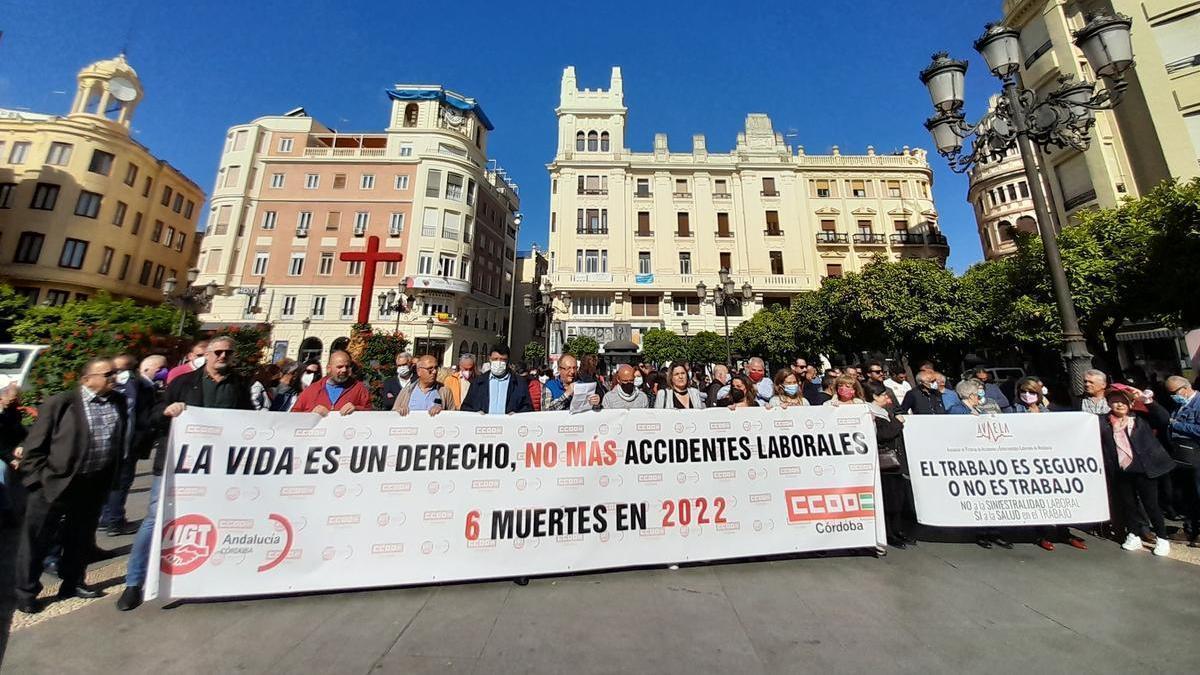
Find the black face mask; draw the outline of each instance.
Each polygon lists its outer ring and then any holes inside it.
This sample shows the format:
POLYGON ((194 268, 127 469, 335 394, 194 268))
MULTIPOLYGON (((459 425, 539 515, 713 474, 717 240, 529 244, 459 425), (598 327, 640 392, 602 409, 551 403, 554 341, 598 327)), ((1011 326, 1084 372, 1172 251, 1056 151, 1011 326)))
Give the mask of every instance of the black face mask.
POLYGON ((744 393, 740 390, 736 389, 731 389, 730 394, 729 393, 731 402, 735 403, 739 403, 743 401, 745 397, 744 393))
POLYGON ((631 394, 635 391, 635 384, 632 382, 623 382, 618 384, 626 395, 631 394))

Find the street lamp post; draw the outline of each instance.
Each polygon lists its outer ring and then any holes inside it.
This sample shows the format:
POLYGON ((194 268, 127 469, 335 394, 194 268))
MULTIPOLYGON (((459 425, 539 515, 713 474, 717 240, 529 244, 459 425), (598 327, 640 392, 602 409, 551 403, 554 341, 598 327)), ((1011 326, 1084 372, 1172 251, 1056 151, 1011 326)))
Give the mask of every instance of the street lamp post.
POLYGON ((552 284, 548 278, 543 277, 542 287, 537 289, 537 298, 533 297, 529 294, 524 294, 522 300, 523 306, 531 315, 535 317, 539 325, 544 327, 546 345, 545 346, 547 358, 550 354, 551 320, 554 311, 549 300, 552 284))
POLYGON ((1073 34, 1074 41, 1105 86, 1098 93, 1094 82, 1075 82, 1072 75, 1059 75, 1058 88, 1039 98, 1034 91, 1023 88, 1018 72, 1022 57, 1017 29, 991 24, 974 44, 992 73, 1002 81, 1003 93, 994 109, 973 126, 965 121, 963 89, 967 62, 952 60, 944 51, 934 55, 932 63, 919 75, 930 94, 936 114, 925 123, 940 153, 955 172, 963 173, 988 158, 999 159, 1014 148, 1019 149, 1034 205, 1063 331, 1064 352, 1074 397, 1082 396, 1085 371, 1091 367, 1091 356, 1080 328, 1061 258, 1050 209, 1041 186, 1035 155, 1040 150, 1071 147, 1082 152, 1088 148, 1096 111, 1110 109, 1118 104, 1127 85, 1123 73, 1134 66, 1130 34, 1131 20, 1123 15, 1092 15, 1085 26, 1073 34), (970 149, 963 152, 963 141, 974 136, 970 149))
POLYGON ((681 325, 683 333, 683 337, 685 338, 685 342, 688 337, 688 333, 689 325, 688 321, 686 319, 682 321, 681 325))
POLYGON ((394 331, 398 333, 401 314, 403 312, 408 312, 410 303, 405 295, 403 286, 399 286, 399 292, 396 290, 390 290, 386 292, 381 291, 377 296, 379 311, 381 316, 390 313, 395 313, 396 317, 394 331))
MULTIPOLYGON (((726 365, 732 367, 731 348, 728 315, 731 307, 740 307, 742 302, 751 300, 753 296, 753 288, 748 281, 743 283, 741 287, 741 295, 738 297, 736 285, 731 278, 727 269, 721 268, 719 272, 719 284, 713 290, 714 308, 721 307, 724 318, 724 332, 726 351, 726 365)), ((708 287, 701 281, 696 286, 697 295, 702 301, 708 296, 708 287)))
POLYGON ((198 310, 207 305, 217 293, 219 288, 215 281, 200 287, 193 287, 200 270, 193 268, 186 271, 187 287, 177 294, 178 282, 174 276, 168 277, 163 283, 162 292, 168 301, 179 308, 180 317, 174 333, 175 337, 181 336, 188 309, 198 310))
POLYGON ((434 320, 431 316, 426 320, 427 334, 427 338, 425 354, 432 354, 432 350, 431 339, 432 331, 434 324, 434 320))
POLYGON ((298 347, 298 359, 302 362, 304 359, 304 349, 303 345, 306 339, 308 330, 312 321, 311 317, 306 317, 301 321, 302 331, 302 335, 298 347))

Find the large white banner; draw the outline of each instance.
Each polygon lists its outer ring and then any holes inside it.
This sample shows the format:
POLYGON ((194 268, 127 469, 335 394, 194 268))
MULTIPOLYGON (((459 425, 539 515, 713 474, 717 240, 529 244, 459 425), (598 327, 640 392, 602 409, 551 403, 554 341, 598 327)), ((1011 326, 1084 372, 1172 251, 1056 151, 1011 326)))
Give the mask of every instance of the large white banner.
POLYGON ((509 577, 821 550, 873 547, 885 541, 873 419, 864 405, 835 408, 813 408, 676 411, 650 410, 486 416, 472 413, 412 414, 361 412, 346 416, 189 409, 174 422, 152 556, 161 573, 148 579, 147 594, 176 598, 239 596, 509 577))
POLYGON ((1100 445, 1098 416, 1078 411, 1042 414, 908 416, 904 424, 904 437, 918 521, 933 526, 1020 526, 1101 522, 1109 519, 1106 478, 1100 445))

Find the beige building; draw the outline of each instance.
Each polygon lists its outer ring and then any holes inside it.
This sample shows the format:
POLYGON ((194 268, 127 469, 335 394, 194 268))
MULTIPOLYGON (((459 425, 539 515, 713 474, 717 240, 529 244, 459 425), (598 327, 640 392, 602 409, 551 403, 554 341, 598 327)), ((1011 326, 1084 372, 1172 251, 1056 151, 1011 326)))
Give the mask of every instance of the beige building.
MULTIPOLYGON (((1200 0, 1003 0, 1004 23, 1021 31, 1020 42, 1025 61, 1021 70, 1023 85, 1042 96, 1057 87, 1057 77, 1066 74, 1078 79, 1095 80, 1084 57, 1073 43, 1071 33, 1085 26, 1087 14, 1095 12, 1119 12, 1133 18, 1132 38, 1136 67, 1125 74, 1130 85, 1116 110, 1099 112, 1088 151, 1082 153, 1069 148, 1044 153, 1040 160, 1058 224, 1068 222, 1081 208, 1115 206, 1124 196, 1140 196, 1168 177, 1187 179, 1200 174, 1200 0)), ((979 225, 988 233, 993 217, 985 212, 979 225)), ((973 186, 971 199, 980 218, 979 193, 973 186)))
POLYGON ((836 146, 829 155, 811 155, 787 145, 766 115, 750 113, 731 153, 709 152, 704 135, 693 136, 689 153, 670 151, 665 134, 656 134, 651 152, 637 152, 626 147, 622 71, 613 67, 609 89, 579 89, 574 67, 567 67, 562 77, 556 158, 548 165, 551 182, 549 276, 555 309, 550 354, 557 354, 566 338, 579 334, 593 335, 602 344, 614 339, 638 341, 642 332, 659 326, 682 334, 685 320, 691 335, 703 330, 723 331, 724 318, 712 295, 721 268, 728 269, 739 287, 749 282, 753 299, 729 313, 731 327, 764 306, 789 303, 794 293, 817 288, 823 278, 859 270, 879 253, 891 258, 920 257, 945 261, 948 249, 930 193, 932 173, 924 151, 907 149, 893 154, 842 154, 836 146), (702 301, 696 294, 700 281, 710 290, 702 301))
POLYGON ((87 66, 78 75, 78 89, 67 117, 0 109, 0 262, 0 278, 36 303, 59 305, 74 299, 84 299, 100 291, 146 303, 163 302, 162 282, 173 276, 183 288, 187 270, 194 265, 198 250, 197 220, 206 196, 199 186, 129 136, 135 110, 143 97, 142 85, 123 55, 87 66))
MULTIPOLYGON (((513 361, 522 361, 525 346, 530 343, 537 343, 545 347, 548 335, 547 317, 550 299, 543 286, 548 269, 548 257, 535 245, 529 250, 519 251, 516 262, 516 277, 513 298, 513 313, 511 345, 513 361)), ((530 366, 540 365, 531 362, 530 366)))
POLYGON ((387 92, 392 104, 387 129, 373 133, 349 133, 327 127, 300 109, 229 128, 211 201, 198 285, 214 282, 226 289, 200 319, 212 327, 242 323, 261 323, 271 326, 272 357, 322 358, 347 337, 363 309, 360 294, 369 262, 342 259, 344 253, 365 253, 373 237, 381 239, 380 252, 403 259, 379 262, 366 319, 377 329, 402 331, 416 353, 433 353, 448 365, 458 353, 484 351, 508 333, 517 231, 520 222, 518 188, 486 155, 492 125, 475 100, 435 85, 398 85, 387 92), (409 299, 404 308, 381 307, 376 296, 389 291, 409 299))
MULTIPOLYGON (((1021 156, 1015 147, 1005 153, 1001 159, 989 157, 973 166, 968 174, 969 186, 967 199, 972 206, 985 259, 992 260, 1014 253, 1016 249, 1015 233, 1020 232, 1037 234, 1036 214, 1030 187, 1026 179, 1021 156)), ((993 96, 990 108, 994 108, 999 96, 993 96)))

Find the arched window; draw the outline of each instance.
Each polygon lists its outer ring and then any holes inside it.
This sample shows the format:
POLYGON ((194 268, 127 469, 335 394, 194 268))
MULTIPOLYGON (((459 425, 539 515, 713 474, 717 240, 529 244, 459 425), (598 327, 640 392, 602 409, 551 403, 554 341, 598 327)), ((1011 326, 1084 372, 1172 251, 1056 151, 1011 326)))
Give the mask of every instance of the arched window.
POLYGON ((604 152, 608 152, 610 149, 610 137, 608 132, 601 132, 600 141, 600 151, 604 152))
POLYGON ((1026 215, 1018 218, 1016 224, 1016 229, 1022 232, 1029 233, 1037 233, 1037 222, 1033 217, 1026 215))
POLYGON ((418 119, 418 105, 415 103, 411 103, 406 106, 404 116, 404 120, 403 127, 416 127, 418 119))
POLYGON ((349 346, 349 337, 339 337, 333 341, 330 349, 330 353, 337 351, 345 351, 349 346))
POLYGON ((590 152, 594 152, 598 150, 598 135, 596 131, 589 131, 587 138, 587 150, 590 152))
POLYGON ((464 354, 469 353, 469 345, 464 339, 459 346, 459 354, 460 358, 464 354))
POLYGON ((1006 220, 998 222, 997 229, 1000 241, 1011 241, 1013 238, 1013 228, 1012 223, 1006 220))
POLYGON ((471 353, 475 354, 478 357, 480 353, 479 350, 479 346, 478 342, 471 342, 471 353))
POLYGON ((581 152, 585 150, 585 134, 582 130, 576 133, 575 151, 581 152))

